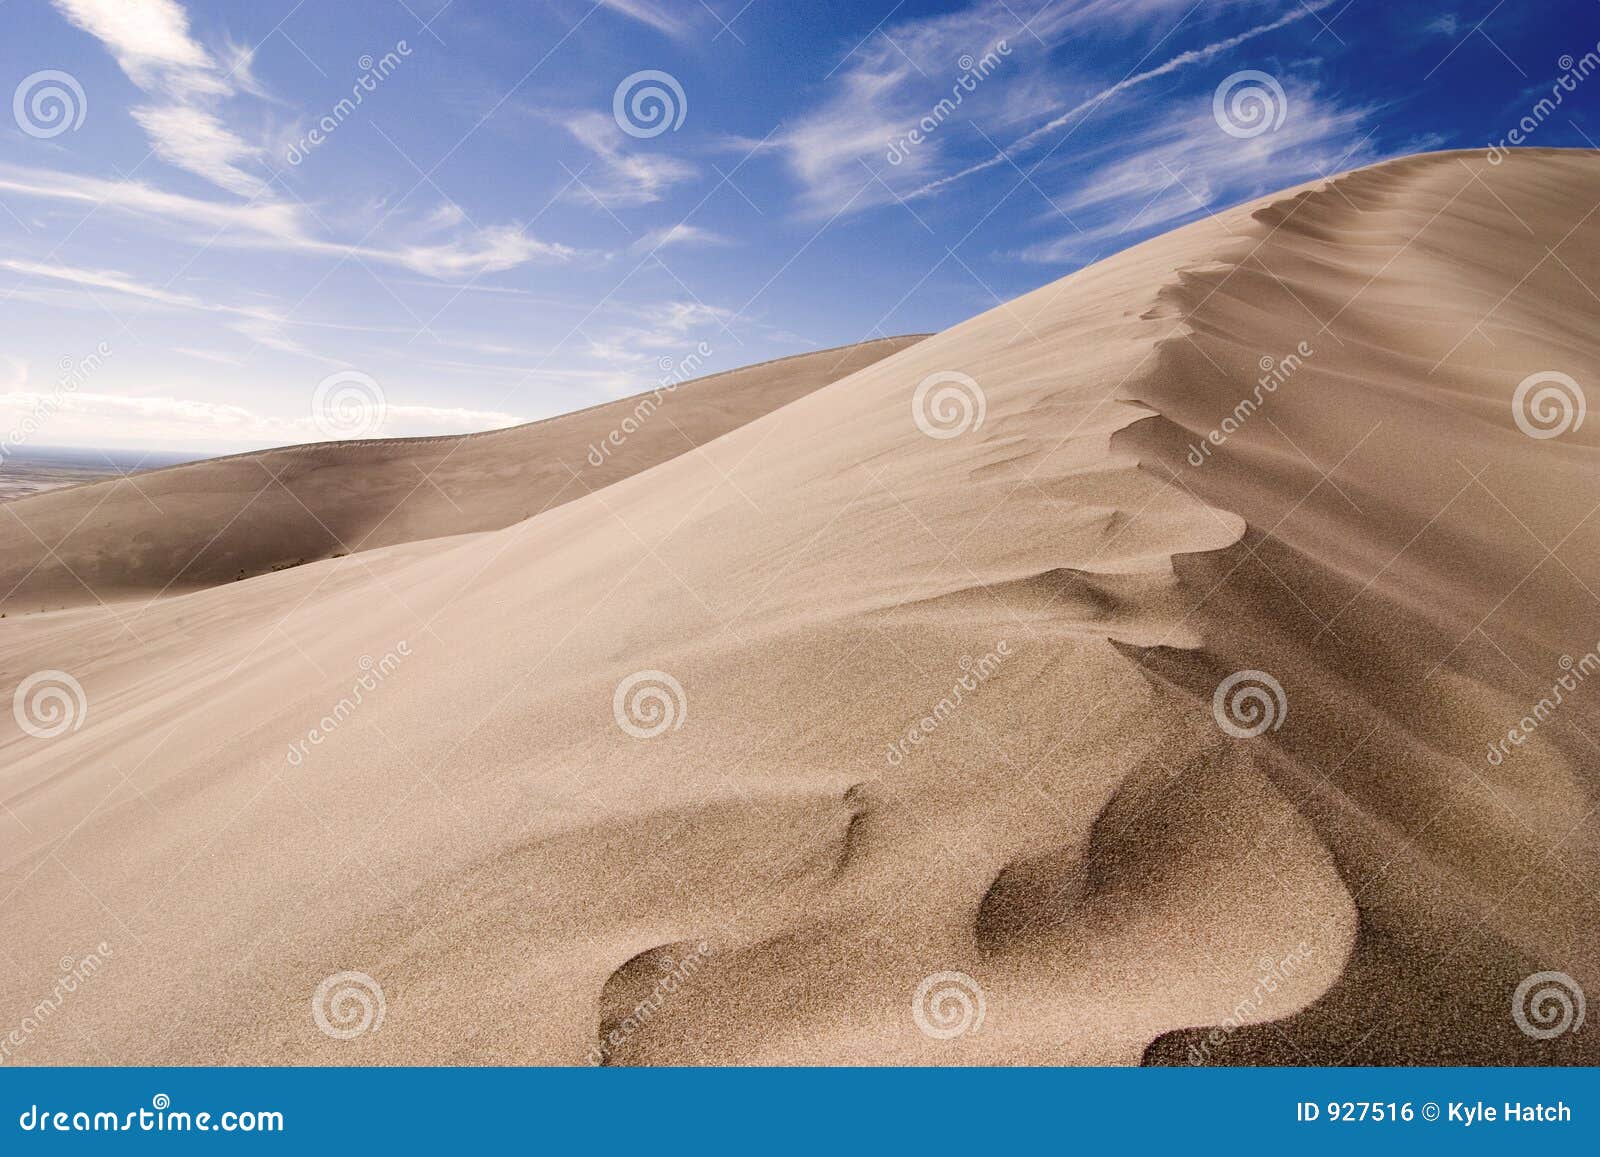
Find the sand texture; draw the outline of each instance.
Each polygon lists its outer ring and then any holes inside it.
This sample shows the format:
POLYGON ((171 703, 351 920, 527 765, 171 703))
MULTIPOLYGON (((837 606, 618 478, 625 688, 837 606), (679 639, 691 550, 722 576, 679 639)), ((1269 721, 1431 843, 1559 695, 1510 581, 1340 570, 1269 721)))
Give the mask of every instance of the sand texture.
POLYGON ((1600 993, 1599 678, 1577 679, 1600 642, 1600 421, 1533 438, 1513 418, 1518 384, 1544 371, 1600 384, 1600 153, 1529 150, 1490 166, 1480 153, 1409 157, 1268 197, 1155 239, 885 357, 880 343, 832 385, 814 360, 769 365, 734 399, 708 398, 684 446, 670 426, 616 474, 570 488, 540 430, 582 449, 603 411, 456 443, 317 447, 159 473, 161 517, 137 495, 70 490, 8 505, 48 542, 71 512, 89 528, 40 561, 12 524, 2 559, 15 606, 85 604, 0 621, 0 687, 45 670, 71 673, 85 693, 76 728, 42 739, 0 719, 1 1031, 28 1015, 68 963, 104 944, 103 962, 8 1059, 18 1063, 1597 1064, 1600 1033, 1528 1034, 1512 1014, 1517 985, 1546 970, 1600 993), (1497 765, 1486 755, 1567 673, 1578 687, 1497 765), (180 553, 220 517, 249 532, 186 567, 180 553), (439 481, 462 514, 416 480, 426 454, 452 455, 439 481), (274 462, 295 479, 290 499, 247 484, 274 462), (283 553, 322 560, 234 583, 283 553), (365 549, 334 560, 316 522, 365 549))

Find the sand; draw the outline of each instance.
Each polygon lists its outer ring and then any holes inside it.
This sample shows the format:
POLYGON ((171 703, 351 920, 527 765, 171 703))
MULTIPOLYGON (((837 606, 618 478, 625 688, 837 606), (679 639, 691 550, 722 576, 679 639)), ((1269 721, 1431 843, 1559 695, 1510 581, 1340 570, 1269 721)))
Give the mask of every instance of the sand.
MULTIPOLYGON (((44 740, 0 720, 2 1016, 37 1023, 6 1059, 18 1063, 1597 1063, 1594 1032, 1531 1037, 1512 1016, 1518 983, 1546 970, 1598 991, 1595 743, 1600 681, 1579 688, 1495 765, 1486 752, 1600 644, 1598 426, 1535 439, 1513 421, 1513 394, 1536 371, 1590 380, 1600 359, 1600 155, 1533 149, 1491 166, 1479 152, 1410 157, 1275 195, 1155 239, 850 373, 729 421, 714 437, 519 521, 486 472, 483 524, 433 520, 359 554, 158 598, 10 617, 0 624, 0 686, 55 668, 82 683, 81 727, 44 740), (955 437, 930 437, 913 417, 919 383, 966 374, 982 393, 982 419, 955 437), (1262 731, 1213 696, 1236 672, 1267 693, 1262 731), (89 951, 100 960, 41 1023, 31 1011, 89 951)), ((99 577, 137 553, 110 500, 91 514, 99 577)), ((311 450, 358 487, 369 448, 311 450)))
POLYGON ((882 339, 785 358, 687 381, 666 375, 659 389, 546 420, 475 435, 316 443, 216 458, 35 498, 0 516, 0 612, 31 612, 98 603, 123 603, 230 582, 323 559, 417 540, 506 527, 688 451, 775 408, 914 343, 922 335, 882 339))

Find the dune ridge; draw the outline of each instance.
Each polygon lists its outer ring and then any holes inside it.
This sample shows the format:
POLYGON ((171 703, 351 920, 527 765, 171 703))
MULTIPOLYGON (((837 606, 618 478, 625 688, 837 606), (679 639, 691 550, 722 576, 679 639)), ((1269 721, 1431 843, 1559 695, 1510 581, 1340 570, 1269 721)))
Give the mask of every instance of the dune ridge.
POLYGON ((657 390, 518 426, 475 434, 312 443, 208 459, 21 500, 0 519, 0 610, 26 613, 102 602, 115 604, 229 582, 325 558, 446 535, 502 528, 681 453, 920 339, 912 335, 805 353, 684 381, 668 376, 657 390))
POLYGON ((7 684, 45 666, 74 672, 90 703, 83 728, 48 742, 6 731, 4 804, 19 833, 0 861, 0 891, 20 967, 0 987, 0 1006, 22 1006, 71 946, 103 941, 116 952, 60 1029, 29 1040, 29 1061, 607 1063, 1594 1063, 1592 1033, 1537 1040, 1518 1029, 1509 1001, 1524 976, 1549 969, 1594 984, 1595 789, 1589 732, 1600 710, 1580 695, 1498 769, 1482 753, 1594 630, 1593 427, 1537 440, 1518 429, 1509 402, 1528 373, 1594 365, 1600 156, 1531 149, 1492 167, 1474 153, 1411 157, 1277 194, 1140 245, 880 360, 677 456, 502 530, 397 545, 153 602, 131 626, 100 606, 0 623, 7 684), (319 985, 353 973, 384 1010, 381 1026, 341 1037, 318 1028, 319 985), (303 738, 374 667, 386 674, 312 746, 303 738), (933 379, 967 392, 969 407, 917 408, 918 386, 933 379), (1240 421, 1238 403, 1294 352, 1299 363, 1240 421), (1265 688, 1252 717, 1218 687, 1265 688))

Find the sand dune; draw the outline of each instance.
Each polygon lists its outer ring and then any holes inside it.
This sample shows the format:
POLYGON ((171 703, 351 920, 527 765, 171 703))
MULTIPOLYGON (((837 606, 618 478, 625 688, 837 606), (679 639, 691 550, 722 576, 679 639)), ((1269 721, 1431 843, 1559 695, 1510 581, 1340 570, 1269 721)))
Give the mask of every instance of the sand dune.
POLYGON ((44 740, 5 724, 0 906, 8 932, 0 1008, 14 1023, 50 991, 62 964, 104 945, 101 966, 15 1051, 17 1062, 506 1063, 1596 1063, 1593 1032, 1530 1037, 1511 1014, 1520 981, 1549 970, 1598 991, 1596 761, 1600 682, 1579 688, 1495 764, 1485 753, 1600 646, 1597 426, 1532 438, 1514 420, 1513 397, 1530 374, 1559 371, 1584 384, 1600 361, 1600 154, 1541 151, 1411 157, 1268 197, 1146 243, 900 351, 666 460, 509 526, 398 544, 126 608, 97 606, 0 622, 3 686, 58 668, 83 685, 81 727, 44 740))
POLYGON ((345 554, 446 535, 502 528, 655 465, 912 344, 918 337, 896 337, 795 356, 697 379, 547 420, 475 435, 321 443, 229 456, 19 501, 0 521, 0 608, 15 613, 177 593, 345 554))

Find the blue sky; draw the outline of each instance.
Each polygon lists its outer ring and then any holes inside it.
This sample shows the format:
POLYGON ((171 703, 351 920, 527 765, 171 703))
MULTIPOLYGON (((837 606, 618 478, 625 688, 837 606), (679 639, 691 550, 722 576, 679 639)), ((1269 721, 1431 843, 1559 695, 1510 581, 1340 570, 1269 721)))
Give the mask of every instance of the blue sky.
MULTIPOLYGON (((0 118, 0 435, 46 445, 232 450, 348 434, 315 413, 329 379, 381 394, 383 410, 357 434, 453 433, 549 416, 646 389, 680 369, 700 373, 887 334, 938 330, 1122 248, 1218 208, 1331 172, 1418 149, 1485 146, 1502 138, 1600 38, 1600 2, 1398 4, 1372 0, 984 0, 967 3, 757 0, 565 0, 513 4, 475 0, 0 0, 0 89, 13 94, 12 115, 0 118)), ((1581 147, 1600 141, 1600 78, 1589 78, 1540 119, 1528 143, 1581 147)))

